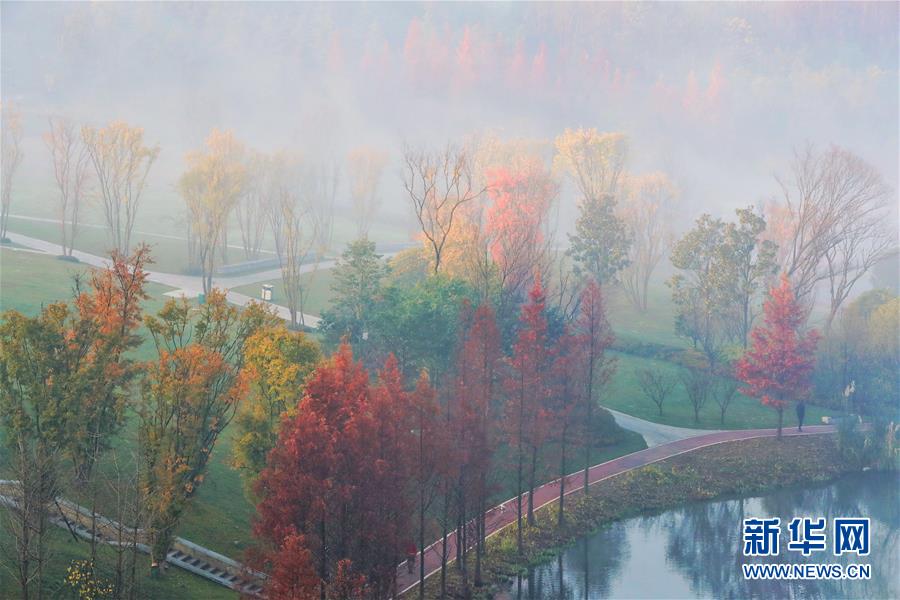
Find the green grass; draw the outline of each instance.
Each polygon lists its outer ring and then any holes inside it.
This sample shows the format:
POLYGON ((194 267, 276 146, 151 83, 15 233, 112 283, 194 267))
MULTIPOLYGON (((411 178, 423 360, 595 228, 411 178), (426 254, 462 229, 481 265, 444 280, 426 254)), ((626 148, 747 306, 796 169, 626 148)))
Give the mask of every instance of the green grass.
MULTIPOLYGON (((301 276, 302 285, 310 287, 304 305, 304 313, 317 316, 321 314, 323 310, 329 307, 334 297, 331 287, 334 280, 332 269, 324 269, 311 273, 306 273, 301 276)), ((277 304, 284 304, 286 298, 281 278, 238 287, 232 290, 254 298, 259 298, 262 284, 273 284, 273 302, 277 304)))
MULTIPOLYGON (((681 368, 672 363, 613 352, 617 360, 617 368, 611 382, 601 393, 601 404, 608 407, 645 420, 681 427, 713 429, 735 429, 777 427, 777 414, 775 410, 762 404, 757 400, 739 394, 728 407, 724 427, 720 422, 718 405, 711 397, 700 412, 700 424, 694 421, 693 408, 680 380, 664 403, 663 415, 659 416, 657 406, 643 394, 638 383, 638 372, 643 369, 650 369, 677 378, 681 368)), ((818 424, 823 415, 834 415, 835 411, 808 404, 805 419, 807 424, 818 424)), ((796 426, 796 416, 793 406, 788 406, 784 413, 784 426, 796 426)))
MULTIPOLYGON (((236 599, 238 595, 229 589, 177 568, 170 568, 164 577, 149 578, 149 562, 143 553, 138 558, 137 572, 139 580, 137 597, 150 599, 175 598, 202 600, 236 599)), ((63 529, 52 527, 48 535, 48 548, 49 556, 44 577, 44 590, 46 598, 74 598, 71 588, 62 586, 66 576, 66 570, 73 560, 86 560, 90 555, 90 547, 86 541, 77 541, 63 529)), ((115 554, 111 547, 101 545, 98 550, 99 576, 110 582, 114 580, 115 572, 108 566, 115 564, 115 554)), ((12 574, 6 568, 0 568, 0 598, 20 598, 19 586, 12 574)))
MULTIPOLYGON (((0 311, 17 310, 28 315, 36 315, 42 306, 60 300, 68 300, 73 296, 74 275, 87 273, 92 269, 89 265, 61 260, 54 256, 0 246, 0 311)), ((145 309, 154 310, 160 308, 165 300, 163 294, 173 288, 149 282, 145 288, 152 299, 145 304, 145 309)))
MULTIPOLYGON (((209 467, 209 474, 187 514, 179 535, 229 556, 239 555, 250 538, 249 523, 253 508, 243 495, 239 476, 229 465, 231 450, 231 430, 226 430, 216 446, 209 467)), ((15 309, 29 315, 37 315, 42 304, 71 297, 71 282, 74 274, 88 270, 88 266, 71 263, 46 255, 2 249, 0 253, 0 310, 15 309)), ((136 419, 132 415, 116 446, 122 456, 128 456, 136 446, 136 419)), ((144 305, 145 312, 157 312, 168 299, 161 295, 171 288, 151 283, 146 286, 151 297, 144 305)), ((153 360, 157 354, 147 332, 141 331, 145 342, 130 355, 137 360, 153 360)), ((101 499, 101 503, 112 502, 111 498, 101 499)), ((5 455, 0 448, 0 459, 5 455)))
POLYGON ((675 334, 674 323, 676 308, 672 302, 669 288, 661 281, 652 281, 648 290, 648 307, 645 313, 638 311, 631 303, 622 289, 617 287, 607 288, 607 307, 609 321, 617 337, 621 340, 634 340, 644 342, 649 342, 681 348, 689 348, 689 341, 675 334))
MULTIPOLYGON (((155 599, 172 599, 177 598, 203 600, 231 600, 239 597, 236 593, 222 586, 177 568, 170 568, 164 576, 156 578, 149 578, 149 558, 145 555, 139 555, 137 570, 138 578, 138 598, 155 599)), ((44 581, 45 598, 75 598, 70 588, 63 587, 67 568, 73 560, 85 560, 90 556, 89 543, 83 540, 77 541, 67 532, 60 528, 52 527, 48 534, 48 544, 49 560, 46 566, 44 581)), ((115 553, 109 546, 98 546, 100 576, 108 581, 114 581, 114 571, 109 567, 115 564, 115 553)), ((11 599, 21 597, 18 584, 11 573, 5 568, 0 568, 0 598, 11 599)), ((6 540, 1 540, 0 545, 5 551, 6 540)))
MULTIPOLYGON (((185 240, 173 239, 150 233, 136 233, 132 236, 132 245, 144 242, 151 246, 154 263, 151 268, 159 271, 175 273, 184 272, 187 264, 187 249, 185 240)), ((82 226, 76 236, 75 249, 101 256, 107 256, 112 245, 104 228, 82 226)), ((9 231, 53 242, 59 243, 59 226, 54 223, 28 221, 11 217, 9 223, 9 231)), ((229 264, 245 260, 242 249, 229 248, 228 253, 229 264)), ((180 235, 179 233, 165 235, 180 235)))

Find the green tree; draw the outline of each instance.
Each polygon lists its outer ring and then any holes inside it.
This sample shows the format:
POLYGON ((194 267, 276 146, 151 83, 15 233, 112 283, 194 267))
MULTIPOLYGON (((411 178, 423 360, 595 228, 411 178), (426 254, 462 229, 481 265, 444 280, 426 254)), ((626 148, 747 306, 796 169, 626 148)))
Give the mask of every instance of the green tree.
POLYGON ((16 311, 5 312, 0 327, 0 416, 4 429, 4 441, 10 453, 7 466, 19 481, 20 491, 17 511, 11 513, 3 540, 6 551, 13 550, 14 572, 22 598, 42 597, 46 552, 45 535, 48 525, 48 506, 59 493, 61 450, 67 439, 68 421, 74 417, 67 410, 66 377, 54 376, 64 371, 67 344, 64 335, 69 308, 63 303, 54 303, 45 307, 37 317, 29 318, 16 311))
POLYGON ((575 225, 575 233, 569 235, 570 247, 568 254, 574 259, 576 273, 586 272, 602 285, 616 281, 617 273, 630 264, 628 257, 632 241, 628 234, 626 225, 616 214, 616 200, 611 194, 598 197, 585 197, 580 206, 580 212, 575 225))
POLYGON ((673 265, 681 271, 669 280, 673 301, 677 307, 675 325, 676 333, 689 338, 695 347, 702 351, 711 364, 717 362, 724 336, 724 312, 727 302, 727 295, 723 279, 726 274, 721 268, 719 255, 724 239, 724 223, 705 214, 697 219, 695 227, 676 243, 672 250, 670 259, 673 265))
POLYGON ((726 222, 706 214, 697 219, 695 227, 674 245, 670 259, 672 263, 680 272, 669 280, 673 299, 678 308, 676 316, 676 332, 692 340, 694 346, 702 351, 713 369, 724 346, 729 341, 746 347, 747 337, 757 315, 760 292, 776 268, 776 245, 769 241, 760 241, 759 237, 765 229, 765 221, 750 208, 736 210, 737 222, 726 222))
POLYGON ((382 281, 389 272, 389 267, 375 251, 375 243, 363 238, 349 244, 343 253, 334 270, 334 281, 332 288, 336 297, 332 307, 323 314, 322 328, 331 342, 336 343, 345 335, 353 345, 358 345, 367 333, 372 312, 382 287, 382 281))
POLYGON ((410 379, 417 377, 421 369, 427 369, 435 382, 440 382, 443 375, 448 371, 459 336, 459 313, 465 302, 472 302, 476 293, 464 282, 436 274, 410 287, 390 286, 385 288, 373 311, 368 338, 362 346, 366 349, 367 359, 373 366, 384 361, 390 353, 394 354, 403 373, 410 379))
POLYGON ((726 275, 721 279, 726 288, 726 294, 733 306, 734 318, 727 321, 735 326, 732 337, 746 348, 749 334, 758 312, 757 306, 760 293, 769 278, 776 273, 778 267, 776 259, 777 245, 769 240, 759 240, 766 228, 766 221, 751 208, 736 209, 738 222, 725 224, 723 234, 723 244, 719 251, 719 262, 726 275))

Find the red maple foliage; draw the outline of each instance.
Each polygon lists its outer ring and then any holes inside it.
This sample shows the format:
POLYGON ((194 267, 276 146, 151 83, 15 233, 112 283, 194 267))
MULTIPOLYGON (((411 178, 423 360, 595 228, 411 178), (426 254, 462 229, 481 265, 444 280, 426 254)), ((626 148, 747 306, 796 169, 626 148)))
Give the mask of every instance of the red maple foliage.
POLYGON ((806 317, 806 311, 797 303, 788 278, 783 274, 779 285, 770 289, 769 298, 764 305, 764 323, 751 331, 751 346, 736 365, 736 375, 746 386, 740 391, 750 396, 760 398, 763 404, 773 407, 778 413, 778 435, 781 435, 784 409, 790 399, 801 401, 808 397, 810 384, 809 380, 815 364, 815 351, 819 336, 815 330, 800 332, 806 317))
POLYGON ((545 313, 545 295, 538 276, 529 294, 529 300, 522 308, 519 333, 513 347, 513 355, 509 360, 509 369, 504 384, 507 396, 506 409, 506 421, 509 444, 516 462, 517 502, 517 525, 519 549, 522 550, 522 502, 523 488, 527 479, 529 525, 533 523, 533 493, 536 482, 536 472, 539 456, 548 436, 551 425, 550 405, 553 394, 553 368, 554 354, 548 335, 548 325, 545 313))
POLYGON ((615 359, 608 356, 606 352, 616 339, 606 316, 605 302, 600 285, 592 280, 587 285, 580 296, 580 313, 576 325, 576 333, 584 351, 580 356, 583 361, 574 376, 575 381, 582 387, 583 393, 579 396, 584 403, 584 423, 587 435, 584 445, 584 456, 583 489, 585 494, 589 494, 589 470, 592 463, 591 452, 593 445, 599 440, 592 440, 594 415, 596 411, 596 394, 612 377, 616 366, 615 359))
POLYGON ((312 554, 306 546, 304 536, 292 533, 285 538, 278 552, 273 555, 268 591, 270 597, 288 600, 311 600, 320 596, 320 582, 313 564, 312 554))
MULTIPOLYGON (((354 360, 349 346, 345 344, 312 374, 296 410, 286 414, 277 440, 255 489, 260 498, 254 532, 271 549, 266 557, 273 566, 279 564, 286 540, 293 535, 302 535, 302 546, 309 551, 321 592, 364 580, 368 597, 389 596, 396 576, 396 568, 411 533, 410 518, 412 512, 410 488, 415 455, 415 412, 410 395, 404 391, 396 360, 390 356, 375 386, 370 386, 367 370, 354 360)), ((294 586, 290 579, 281 583, 274 569, 270 585, 294 586)))
POLYGON ((515 295, 529 284, 536 270, 540 269, 547 251, 544 231, 550 206, 558 191, 557 185, 539 160, 534 159, 514 167, 502 167, 490 170, 487 174, 489 194, 493 202, 487 211, 486 228, 490 252, 498 271, 500 283, 504 290, 515 295))
MULTIPOLYGON (((462 540, 460 564, 465 564, 464 558, 468 547, 474 544, 476 553, 475 568, 476 585, 481 585, 481 563, 484 551, 485 527, 484 516, 491 490, 490 475, 498 442, 495 433, 496 401, 500 391, 499 378, 502 356, 499 333, 492 308, 486 303, 474 311, 469 319, 464 313, 463 320, 468 322, 463 334, 457 359, 455 387, 453 400, 455 404, 453 430, 454 445, 460 449, 457 510, 459 514, 458 537, 462 540), (470 532, 463 526, 471 517, 475 520, 474 540, 468 539, 470 532)), ((468 574, 464 567, 463 576, 466 581, 468 574)))

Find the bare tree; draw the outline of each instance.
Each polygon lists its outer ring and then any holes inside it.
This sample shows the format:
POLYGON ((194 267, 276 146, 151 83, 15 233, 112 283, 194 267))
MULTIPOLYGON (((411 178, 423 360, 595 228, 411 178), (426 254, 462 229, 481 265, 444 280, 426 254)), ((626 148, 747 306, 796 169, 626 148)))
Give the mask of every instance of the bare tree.
POLYGON ((835 146, 820 154, 810 145, 803 150, 796 152, 790 176, 778 179, 783 195, 782 223, 776 225, 787 232, 783 269, 791 279, 797 298, 810 302, 817 283, 828 280, 830 295, 830 310, 826 325, 827 330, 856 282, 896 244, 896 234, 890 228, 889 189, 876 169, 851 152, 835 146))
POLYGON ((626 182, 624 200, 620 205, 620 211, 628 229, 632 243, 629 252, 629 263, 622 271, 619 277, 627 296, 632 304, 641 312, 646 312, 649 281, 671 241, 672 207, 677 196, 677 191, 674 185, 664 173, 653 173, 646 175, 628 178, 626 182))
POLYGON ((309 167, 303 181, 304 193, 307 198, 307 206, 311 211, 311 215, 315 223, 315 232, 316 236, 314 242, 317 252, 316 261, 333 247, 335 202, 340 181, 340 166, 335 162, 331 162, 309 167))
POLYGON ((724 428, 726 412, 728 408, 737 395, 738 385, 736 381, 729 377, 721 377, 713 384, 712 395, 720 410, 720 423, 724 428))
POLYGON ((0 145, 2 149, 2 159, 0 163, 2 167, 2 174, 0 174, 0 241, 6 240, 12 195, 12 185, 16 171, 23 158, 21 143, 23 132, 21 113, 9 102, 4 102, 0 107, 0 114, 2 114, 2 138, 0 145))
POLYGON ((711 381, 711 370, 706 368, 688 367, 683 370, 681 374, 681 379, 693 410, 695 423, 699 423, 699 416, 700 412, 706 404, 709 396, 711 381))
POLYGON ((74 124, 63 118, 49 118, 50 130, 43 136, 51 155, 54 175, 59 191, 59 214, 61 230, 61 244, 64 256, 72 256, 75 238, 77 234, 79 211, 83 200, 88 192, 90 166, 90 159, 85 145, 74 124))
POLYGON ((442 152, 429 152, 407 148, 404 154, 403 183, 412 203, 419 226, 432 252, 434 274, 439 272, 444 249, 460 208, 481 195, 486 188, 475 189, 472 168, 467 152, 448 145, 442 152))
POLYGON ((639 386, 644 394, 658 407, 659 416, 662 416, 664 402, 668 397, 676 385, 677 380, 663 372, 658 370, 648 369, 642 369, 637 373, 639 386))
POLYGON ((254 260, 259 258, 261 246, 267 223, 267 195, 268 185, 267 178, 269 174, 267 163, 268 159, 264 154, 254 153, 246 160, 246 181, 234 209, 241 235, 246 260, 254 260))
POLYGON ((82 137, 96 174, 98 190, 103 206, 108 228, 115 248, 126 255, 130 249, 132 231, 149 171, 158 156, 159 148, 145 146, 143 128, 132 127, 121 121, 115 121, 100 130, 86 126, 82 128, 82 137))
POLYGON ((378 187, 385 167, 388 161, 387 154, 374 148, 360 147, 351 151, 348 157, 348 176, 354 217, 356 221, 356 232, 357 238, 367 238, 372 220, 379 206, 378 187))
POLYGON ((35 440, 23 435, 17 437, 8 463, 18 482, 18 489, 12 493, 14 505, 7 511, 6 532, 3 547, 5 566, 12 572, 20 591, 20 597, 24 600, 44 598, 45 565, 51 557, 46 538, 49 525, 49 510, 59 493, 59 451, 45 440, 35 440))
POLYGON ((116 598, 134 598, 138 590, 137 566, 141 540, 140 526, 144 521, 144 517, 139 486, 139 453, 134 452, 123 461, 119 459, 118 451, 114 447, 109 454, 109 463, 112 467, 101 474, 113 512, 111 526, 113 537, 107 541, 112 545, 115 557, 114 572, 114 589, 116 598))
POLYGON ((304 325, 303 306, 306 290, 302 280, 304 260, 320 239, 319 232, 320 221, 316 219, 312 206, 317 188, 317 170, 306 168, 300 160, 281 154, 272 159, 270 166, 268 195, 270 196, 269 219, 276 242, 281 269, 284 291, 293 326, 304 325))

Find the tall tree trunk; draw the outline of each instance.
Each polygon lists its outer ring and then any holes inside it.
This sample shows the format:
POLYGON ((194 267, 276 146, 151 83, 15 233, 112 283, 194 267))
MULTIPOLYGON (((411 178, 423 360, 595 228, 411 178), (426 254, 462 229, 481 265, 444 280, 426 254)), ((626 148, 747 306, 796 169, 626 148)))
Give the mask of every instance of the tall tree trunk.
POLYGON ((535 524, 534 513, 534 491, 536 480, 537 452, 537 448, 536 446, 532 448, 532 454, 529 478, 528 507, 527 521, 529 526, 533 526, 535 524))
POLYGON ((565 482, 566 484, 566 458, 567 426, 564 426, 562 434, 561 451, 560 478, 559 505, 558 522, 558 526, 562 527, 565 521, 564 512, 565 482))
POLYGON ((520 556, 522 555, 523 551, 522 520, 522 501, 523 491, 522 487, 523 479, 523 456, 522 449, 520 448, 518 457, 517 474, 517 549, 520 556))

